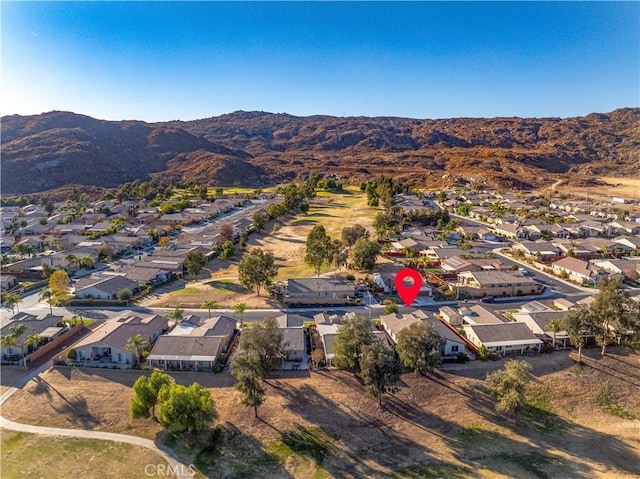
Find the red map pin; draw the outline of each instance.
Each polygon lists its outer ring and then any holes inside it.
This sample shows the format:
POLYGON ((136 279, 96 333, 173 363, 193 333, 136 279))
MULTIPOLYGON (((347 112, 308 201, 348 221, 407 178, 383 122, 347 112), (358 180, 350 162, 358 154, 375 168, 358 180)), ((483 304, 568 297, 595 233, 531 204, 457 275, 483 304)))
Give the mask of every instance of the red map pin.
POLYGON ((407 307, 411 306, 411 305, 417 296, 422 285, 422 276, 418 271, 412 268, 404 268, 398 272, 395 278, 395 282, 396 290, 407 307), (412 285, 407 285, 404 280, 408 278, 414 281, 412 285))

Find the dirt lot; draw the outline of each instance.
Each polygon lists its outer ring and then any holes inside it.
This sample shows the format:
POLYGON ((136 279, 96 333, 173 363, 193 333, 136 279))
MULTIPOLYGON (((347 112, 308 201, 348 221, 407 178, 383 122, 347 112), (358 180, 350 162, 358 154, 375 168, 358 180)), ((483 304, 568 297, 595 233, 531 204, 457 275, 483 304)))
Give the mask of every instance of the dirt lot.
MULTIPOLYGON (((564 184, 557 187, 558 192, 584 195, 588 195, 589 198, 609 203, 612 196, 625 198, 629 200, 640 198, 640 177, 600 177, 596 179, 606 184, 599 185, 593 185, 581 187, 571 186, 564 184)), ((627 208, 631 207, 630 205, 612 204, 612 206, 627 208)))
MULTIPOLYGON (((249 248, 258 247, 273 254, 278 272, 276 281, 290 278, 311 277, 316 273, 303 263, 307 235, 316 224, 322 224, 330 236, 339 238, 343 227, 359 223, 368 228, 373 236, 372 225, 376 210, 366 206, 366 195, 349 189, 345 194, 321 194, 310 203, 310 209, 307 215, 300 214, 295 217, 279 221, 283 226, 276 231, 251 235, 248 244, 249 248)), ((214 260, 209 266, 212 278, 204 280, 187 283, 183 289, 178 289, 155 300, 146 302, 145 305, 152 307, 199 307, 205 300, 216 300, 221 308, 229 308, 238 303, 245 303, 250 308, 260 308, 281 307, 278 303, 265 296, 265 291, 261 297, 239 285, 237 264, 240 258, 236 257, 234 261, 214 260)), ((342 269, 336 273, 341 276, 348 274, 363 276, 361 272, 342 269)), ((332 275, 334 270, 326 266, 321 273, 332 275)))
MULTIPOLYGON (((530 404, 518 422, 497 415, 482 383, 487 372, 502 367, 504 361, 449 366, 428 378, 405 373, 400 390, 393 396, 384 396, 382 410, 354 376, 345 372, 315 372, 268 379, 266 403, 259 409, 260 419, 253 418, 253 411, 241 405, 239 394, 232 388, 233 380, 226 372, 218 375, 185 373, 175 376, 182 384, 197 381, 210 388, 217 405, 220 436, 215 447, 205 452, 183 451, 186 461, 194 461, 208 477, 268 477, 277 478, 342 477, 562 478, 575 477, 630 478, 640 476, 640 356, 615 350, 601 360, 596 349, 586 351, 585 365, 576 365, 567 352, 527 358, 534 367, 535 380, 531 387, 530 404)), ((128 419, 129 390, 138 373, 107 370, 71 370, 50 370, 18 392, 3 406, 3 415, 13 420, 38 424, 114 431, 154 438, 161 429, 152 421, 128 419)))

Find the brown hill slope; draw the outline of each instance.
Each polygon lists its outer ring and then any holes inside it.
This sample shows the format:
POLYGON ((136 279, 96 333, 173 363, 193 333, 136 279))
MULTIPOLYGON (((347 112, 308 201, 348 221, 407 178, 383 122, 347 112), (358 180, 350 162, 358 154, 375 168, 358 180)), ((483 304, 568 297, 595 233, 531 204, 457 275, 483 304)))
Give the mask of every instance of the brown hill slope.
POLYGON ((638 175, 640 153, 640 109, 626 108, 603 114, 591 114, 584 117, 531 119, 514 118, 425 120, 383 117, 340 117, 318 116, 305 117, 259 112, 240 112, 189 122, 146 123, 142 122, 108 122, 70 113, 54 112, 29 117, 11 116, 2 118, 2 188, 5 194, 36 192, 75 183, 100 186, 113 186, 132 179, 153 176, 202 180, 212 184, 261 184, 294 179, 311 171, 330 172, 350 182, 381 173, 409 177, 418 183, 437 184, 457 182, 507 187, 512 186, 532 187, 552 183, 557 175, 580 177, 613 173, 617 175, 638 175))

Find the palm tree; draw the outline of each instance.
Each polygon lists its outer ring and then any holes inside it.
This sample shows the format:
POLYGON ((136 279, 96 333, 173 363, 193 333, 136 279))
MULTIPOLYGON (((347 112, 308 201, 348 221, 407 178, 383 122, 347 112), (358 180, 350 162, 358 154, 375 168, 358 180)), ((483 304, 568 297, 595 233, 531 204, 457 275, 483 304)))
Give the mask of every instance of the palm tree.
POLYGON ((12 356, 13 354, 13 347, 16 343, 16 337, 10 334, 9 334, 1 336, 0 339, 0 345, 5 348, 6 348, 7 352, 7 356, 12 356))
POLYGON ((238 303, 233 306, 233 313, 239 315, 240 317, 240 327, 242 330, 243 326, 243 315, 246 309, 247 309, 247 305, 244 303, 238 303))
POLYGON ((32 334, 25 339, 24 344, 28 349, 31 346, 36 346, 43 340, 42 336, 41 336, 37 334, 32 334))
POLYGON ((562 326, 559 320, 552 320, 552 321, 548 323, 546 327, 550 329, 552 331, 553 335, 553 346, 555 350, 556 338, 556 334, 560 331, 561 331, 562 326))
POLYGON ((67 254, 64 258, 65 262, 66 260, 68 264, 71 268, 75 262, 77 264, 79 265, 79 259, 73 254, 67 254))
MULTIPOLYGON (((9 331, 11 336, 15 338, 14 344, 17 344, 18 339, 29 329, 30 329, 27 325, 23 324, 15 325, 9 327, 9 331)), ((24 341, 19 345, 21 349, 21 354, 23 358, 23 365, 26 366, 26 358, 24 354, 24 341)))
POLYGON ((180 322, 183 318, 183 310, 178 306, 176 306, 174 310, 166 316, 169 318, 173 319, 177 322, 180 322))
MULTIPOLYGON (((10 308, 13 314, 14 312, 15 307, 17 307, 18 303, 22 302, 22 300, 21 296, 17 293, 9 293, 4 296, 3 301, 5 307, 10 308)), ((18 313, 19 311, 19 306, 18 308, 18 313)))
POLYGON ((93 266, 94 262, 93 258, 89 256, 86 256, 79 260, 79 265, 83 267, 81 268, 87 269, 91 269, 93 266))
POLYGON ((207 300, 202 303, 201 307, 208 310, 208 316, 210 319, 211 315, 211 309, 215 309, 218 305, 217 301, 213 300, 207 300))
POLYGON ((49 304, 50 308, 50 314, 53 314, 52 309, 52 301, 51 301, 54 296, 54 295, 53 291, 49 288, 44 288, 40 293, 38 299, 40 301, 44 300, 45 301, 49 304))
POLYGON ((150 346, 149 342, 139 333, 128 339, 124 349, 128 351, 134 351, 135 360, 134 365, 137 365, 139 361, 141 355, 144 350, 150 346))

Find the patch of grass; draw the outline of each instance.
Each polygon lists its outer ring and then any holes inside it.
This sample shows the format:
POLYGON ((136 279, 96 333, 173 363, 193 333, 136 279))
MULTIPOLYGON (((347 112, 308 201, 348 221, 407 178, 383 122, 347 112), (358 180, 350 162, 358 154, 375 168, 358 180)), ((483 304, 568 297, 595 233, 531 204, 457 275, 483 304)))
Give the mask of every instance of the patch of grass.
POLYGON ((551 476, 544 470, 545 466, 550 466, 556 469, 565 466, 565 462, 560 458, 549 455, 544 455, 539 453, 519 454, 502 453, 491 457, 494 459, 498 459, 502 461, 516 465, 516 466, 540 479, 550 479, 551 476))
POLYGON ((463 479, 477 477, 470 469, 443 463, 427 463, 408 466, 395 470, 391 477, 395 479, 415 479, 434 478, 463 479))
POLYGON ((483 438, 485 431, 480 425, 472 425, 467 427, 463 427, 458 433, 458 438, 465 442, 473 443, 478 441, 483 438))
POLYGON ((326 433, 323 429, 315 427, 309 428, 298 427, 296 430, 285 433, 281 439, 273 443, 267 448, 267 452, 274 456, 283 464, 287 464, 296 461, 297 456, 314 460, 315 466, 314 477, 318 479, 330 476, 321 464, 325 458, 334 454, 336 450, 335 445, 336 438, 326 433))
POLYGON ((177 296, 194 295, 199 294, 202 292, 200 289, 193 287, 185 287, 185 288, 170 292, 169 294, 172 296, 177 296))
POLYGON ((611 385, 606 381, 601 387, 596 397, 596 404, 604 411, 616 417, 624 419, 635 419, 635 416, 624 409, 618 402, 614 395, 611 385))
POLYGON ((2 431, 2 478, 28 477, 33 478, 68 477, 92 477, 101 471, 105 472, 104 477, 145 477, 145 467, 149 465, 166 467, 167 463, 160 456, 144 448, 116 442, 87 439, 52 437, 9 431, 2 431))
POLYGON ((539 385, 534 385, 527 390, 526 404, 520 414, 519 418, 522 423, 528 426, 532 427, 541 432, 549 433, 561 428, 564 423, 557 415, 550 411, 550 392, 545 386, 539 385))

